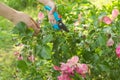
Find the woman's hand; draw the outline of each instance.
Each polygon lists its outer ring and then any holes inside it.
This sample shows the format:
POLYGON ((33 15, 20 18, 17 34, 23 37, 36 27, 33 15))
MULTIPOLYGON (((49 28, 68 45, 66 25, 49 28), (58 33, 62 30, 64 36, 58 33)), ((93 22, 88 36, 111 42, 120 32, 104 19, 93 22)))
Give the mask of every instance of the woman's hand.
POLYGON ((14 14, 14 16, 12 20, 11 20, 15 25, 20 22, 24 22, 27 26, 29 28, 33 28, 35 32, 35 34, 38 34, 40 30, 40 28, 38 24, 28 15, 22 12, 16 12, 18 13, 14 14))
POLYGON ((50 23, 55 24, 56 22, 55 17, 54 19, 53 13, 55 12, 56 8, 55 3, 51 0, 38 0, 39 2, 50 7, 51 7, 51 11, 48 12, 48 16, 50 23))
POLYGON ((56 22, 55 18, 54 18, 53 14, 56 9, 55 3, 53 1, 50 1, 46 4, 44 4, 50 6, 51 8, 50 12, 48 12, 48 18, 50 22, 50 23, 55 24, 56 22))

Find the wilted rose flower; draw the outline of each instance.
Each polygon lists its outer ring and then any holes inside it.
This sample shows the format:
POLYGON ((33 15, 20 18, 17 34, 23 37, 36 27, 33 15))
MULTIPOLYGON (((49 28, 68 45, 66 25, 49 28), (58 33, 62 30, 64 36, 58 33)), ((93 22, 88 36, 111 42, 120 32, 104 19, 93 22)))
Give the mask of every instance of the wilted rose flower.
POLYGON ((107 40, 107 45, 108 47, 113 46, 114 42, 115 41, 111 38, 109 38, 108 42, 107 40))
POLYGON ((116 54, 119 59, 120 57, 120 45, 118 45, 116 49, 116 54))
POLYGON ((20 43, 22 44, 19 44, 20 47, 24 47, 24 44, 20 43))
POLYGON ((18 60, 23 60, 23 56, 21 54, 18 56, 18 60))
POLYGON ((117 9, 113 9, 112 12, 112 19, 115 19, 119 14, 119 10, 117 9))
POLYGON ((14 55, 17 56, 20 54, 17 50, 15 53, 14 51, 14 55))
POLYGON ((83 76, 81 77, 86 77, 86 73, 88 73, 88 66, 85 64, 78 64, 76 70, 76 72, 80 74, 81 75, 83 76))
POLYGON ((38 20, 42 20, 44 18, 44 14, 41 12, 39 12, 38 15, 38 20))
POLYGON ((28 58, 29 61, 34 62, 35 60, 35 59, 34 55, 30 55, 28 58))
POLYGON ((112 21, 109 17, 105 16, 102 18, 102 21, 107 24, 111 24, 112 22, 112 21))

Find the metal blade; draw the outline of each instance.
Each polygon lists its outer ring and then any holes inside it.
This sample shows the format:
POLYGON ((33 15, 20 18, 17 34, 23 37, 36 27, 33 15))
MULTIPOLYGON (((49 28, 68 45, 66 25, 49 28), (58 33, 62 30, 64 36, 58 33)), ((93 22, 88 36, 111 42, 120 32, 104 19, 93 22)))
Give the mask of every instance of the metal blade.
POLYGON ((65 25, 63 24, 61 20, 58 22, 58 24, 59 28, 65 30, 63 31, 69 32, 69 31, 65 25))

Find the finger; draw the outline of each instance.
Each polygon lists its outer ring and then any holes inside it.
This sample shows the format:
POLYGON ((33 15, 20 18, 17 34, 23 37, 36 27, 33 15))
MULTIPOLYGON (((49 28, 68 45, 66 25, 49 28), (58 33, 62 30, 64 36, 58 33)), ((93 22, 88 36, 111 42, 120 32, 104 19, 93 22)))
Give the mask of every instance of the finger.
POLYGON ((48 19, 49 17, 49 22, 52 23, 53 17, 52 19, 52 15, 49 14, 48 19))
POLYGON ((51 23, 54 24, 54 20, 52 20, 51 23))
POLYGON ((54 16, 49 14, 48 13, 49 22, 53 23, 51 22, 55 21, 54 16))
POLYGON ((56 20, 53 20, 53 24, 56 24, 56 20))
POLYGON ((36 35, 37 34, 38 34, 40 30, 40 28, 38 24, 31 18, 30 18, 32 23, 32 27, 34 30, 36 35))
POLYGON ((30 18, 33 23, 35 27, 39 29, 40 28, 38 24, 31 18, 30 18))
POLYGON ((52 15, 55 11, 56 10, 56 6, 53 6, 49 13, 50 14, 52 15))

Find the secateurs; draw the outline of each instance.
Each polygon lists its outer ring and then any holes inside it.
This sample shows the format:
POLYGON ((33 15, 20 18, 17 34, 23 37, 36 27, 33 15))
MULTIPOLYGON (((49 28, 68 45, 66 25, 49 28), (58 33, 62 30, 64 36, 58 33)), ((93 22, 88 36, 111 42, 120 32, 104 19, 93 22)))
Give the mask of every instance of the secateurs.
MULTIPOLYGON (((57 12, 54 12, 53 14, 55 19, 57 23, 58 24, 53 24, 53 28, 57 30, 60 30, 61 29, 67 32, 69 32, 69 31, 65 25, 63 23, 61 18, 57 12)), ((51 7, 47 6, 45 6, 45 9, 49 11, 51 10, 51 7)))

